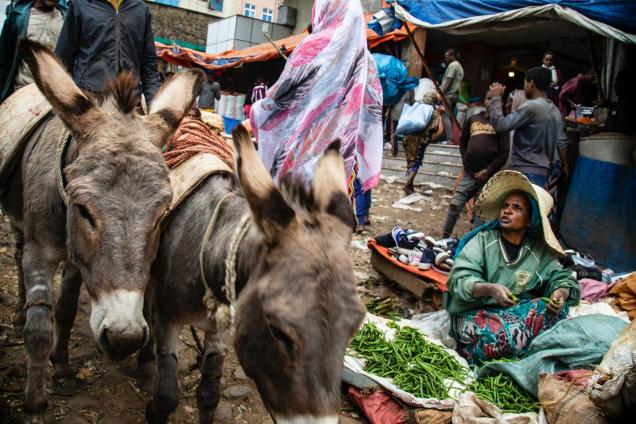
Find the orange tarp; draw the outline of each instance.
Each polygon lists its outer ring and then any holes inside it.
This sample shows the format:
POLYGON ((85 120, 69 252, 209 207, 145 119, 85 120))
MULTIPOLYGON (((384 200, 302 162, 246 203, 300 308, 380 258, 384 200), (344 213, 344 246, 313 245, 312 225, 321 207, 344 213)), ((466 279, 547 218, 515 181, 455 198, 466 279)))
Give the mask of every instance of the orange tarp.
MULTIPOLYGON (((173 64, 186 67, 199 67, 207 69, 227 69, 239 66, 245 63, 262 62, 274 59, 278 56, 278 52, 269 42, 240 50, 231 50, 216 54, 208 54, 178 46, 169 46, 155 41, 158 57, 173 64)), ((367 28, 367 37, 369 49, 388 41, 400 41, 408 37, 406 31, 402 29, 380 36, 373 31, 367 28)), ((280 48, 284 46, 286 53, 290 54, 296 47, 309 33, 305 32, 284 39, 275 41, 276 46, 280 48)), ((370 14, 366 16, 367 22, 372 18, 370 14)))
POLYGON ((441 272, 434 268, 426 270, 421 270, 417 267, 404 264, 391 255, 386 247, 381 246, 373 239, 368 239, 368 248, 376 251, 386 259, 390 261, 394 265, 415 275, 426 279, 435 283, 440 291, 444 292, 448 291, 447 285, 448 275, 441 272))

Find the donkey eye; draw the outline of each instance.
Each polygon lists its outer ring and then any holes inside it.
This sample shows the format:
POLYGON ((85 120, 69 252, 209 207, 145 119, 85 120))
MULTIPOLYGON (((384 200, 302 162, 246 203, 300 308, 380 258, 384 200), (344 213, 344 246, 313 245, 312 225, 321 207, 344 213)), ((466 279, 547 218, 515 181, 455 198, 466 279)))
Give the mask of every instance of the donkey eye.
POLYGON ((294 348, 294 342, 282 329, 275 325, 271 325, 267 325, 269 331, 272 336, 276 339, 283 345, 288 356, 292 356, 294 348))
POLYGON ((82 205, 76 204, 76 206, 80 215, 82 219, 88 223, 92 228, 95 228, 96 224, 95 220, 94 219, 86 207, 82 205))

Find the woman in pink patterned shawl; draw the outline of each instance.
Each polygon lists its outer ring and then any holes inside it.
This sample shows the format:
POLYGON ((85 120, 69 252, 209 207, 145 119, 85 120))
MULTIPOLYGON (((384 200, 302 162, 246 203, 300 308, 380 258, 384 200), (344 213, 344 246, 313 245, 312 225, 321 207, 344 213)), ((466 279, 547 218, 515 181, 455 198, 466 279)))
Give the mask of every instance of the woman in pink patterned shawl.
POLYGON ((331 141, 341 138, 341 153, 345 160, 347 175, 351 175, 357 164, 357 178, 361 181, 363 190, 368 191, 378 183, 382 156, 382 93, 375 62, 367 48, 366 26, 360 0, 315 0, 312 21, 313 31, 295 49, 278 81, 269 89, 265 98, 253 105, 250 114, 250 122, 258 142, 259 155, 277 183, 287 172, 301 177, 308 181, 312 180, 317 162, 331 141))

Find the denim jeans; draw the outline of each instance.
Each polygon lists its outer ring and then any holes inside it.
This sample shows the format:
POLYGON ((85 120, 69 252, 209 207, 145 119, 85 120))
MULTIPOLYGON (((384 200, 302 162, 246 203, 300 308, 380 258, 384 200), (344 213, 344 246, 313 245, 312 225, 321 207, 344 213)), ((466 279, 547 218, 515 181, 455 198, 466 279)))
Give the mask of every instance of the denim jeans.
POLYGON ((372 199, 371 194, 371 190, 364 192, 362 189, 362 185, 359 179, 355 178, 353 186, 354 186, 354 191, 355 207, 357 223, 359 225, 363 225, 367 222, 371 205, 372 199))
MULTIPOLYGON (((447 217, 443 229, 443 236, 446 237, 451 235, 461 212, 467 202, 473 197, 477 197, 484 184, 478 182, 471 176, 467 174, 464 174, 450 202, 447 217)), ((482 223, 478 217, 475 217, 474 227, 476 227, 482 223)))
POLYGON ((524 174, 532 184, 536 185, 540 187, 545 188, 547 181, 547 176, 538 174, 530 173, 524 173, 524 174))

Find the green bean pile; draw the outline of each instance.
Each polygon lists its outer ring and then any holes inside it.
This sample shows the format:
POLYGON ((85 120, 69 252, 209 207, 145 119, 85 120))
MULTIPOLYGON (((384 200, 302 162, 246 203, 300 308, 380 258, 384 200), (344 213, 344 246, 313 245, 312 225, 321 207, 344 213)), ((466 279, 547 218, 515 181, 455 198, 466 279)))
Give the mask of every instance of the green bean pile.
POLYGON ((377 298, 371 300, 365 305, 368 312, 373 314, 379 316, 392 319, 401 319, 399 312, 399 305, 394 298, 390 297, 386 297, 378 300, 377 298))
POLYGON ((384 338, 384 334, 372 323, 366 324, 354 337, 351 343, 355 355, 365 359, 365 370, 379 376, 393 379, 394 383, 403 390, 421 398, 428 398, 445 399, 449 398, 449 387, 453 380, 463 383, 468 375, 468 371, 440 346, 426 341, 418 330, 408 327, 400 328, 390 322, 389 325, 396 329, 396 335, 390 343, 384 338))
MULTIPOLYGON (((418 330, 407 327, 401 328, 389 321, 388 325, 396 330, 395 338, 390 342, 386 340, 382 331, 374 323, 366 323, 353 337, 350 346, 353 351, 349 354, 365 359, 365 371, 382 377, 391 378, 397 387, 419 398, 450 399, 449 388, 455 382, 465 385, 469 372, 442 347, 426 340, 418 330)), ((472 391, 481 399, 492 402, 505 412, 528 412, 538 410, 537 403, 528 395, 507 375, 500 374, 496 376, 482 378, 465 387, 465 391, 472 391)))
POLYGON ((516 383, 511 377, 505 374, 496 374, 498 375, 484 377, 474 382, 467 387, 467 391, 472 391, 479 398, 490 402, 498 406, 504 412, 516 413, 535 412, 539 411, 539 404, 519 386, 516 383))

